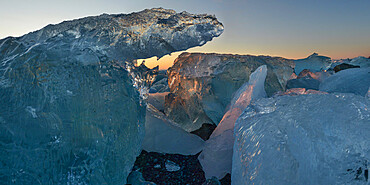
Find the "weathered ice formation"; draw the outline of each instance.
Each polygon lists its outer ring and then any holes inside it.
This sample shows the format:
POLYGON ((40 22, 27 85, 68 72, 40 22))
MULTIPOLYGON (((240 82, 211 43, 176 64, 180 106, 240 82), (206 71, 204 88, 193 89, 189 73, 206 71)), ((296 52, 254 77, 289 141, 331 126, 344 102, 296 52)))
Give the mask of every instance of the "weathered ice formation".
POLYGON ((249 105, 251 101, 266 97, 264 86, 265 81, 267 73, 267 69, 266 64, 258 68, 252 73, 250 77, 249 82, 245 83, 235 94, 231 102, 230 108, 225 114, 220 122, 210 137, 210 139, 206 141, 204 148, 198 159, 199 159, 205 173, 207 180, 213 176, 220 179, 226 175, 227 173, 231 173, 232 165, 233 146, 234 140, 234 124, 245 108, 249 105))
POLYGON ((176 122, 185 130, 190 132, 199 129, 205 123, 218 124, 221 120, 234 94, 243 84, 249 80, 249 75, 261 65, 266 65, 268 70, 265 87, 267 95, 270 96, 276 92, 285 90, 286 83, 292 74, 294 65, 293 61, 278 57, 261 56, 239 55, 215 54, 187 53, 182 53, 175 61, 174 66, 168 69, 168 81, 170 89, 170 94, 166 96, 165 112, 168 117, 176 122))
POLYGON ((165 70, 159 70, 159 66, 157 66, 151 69, 146 66, 144 62, 141 65, 137 66, 128 65, 129 70, 131 75, 134 80, 134 86, 138 88, 145 93, 156 93, 169 92, 168 81, 167 75, 165 70))
POLYGON ((149 90, 150 86, 151 87, 155 80, 158 75, 158 66, 152 69, 149 69, 143 62, 142 64, 136 67, 137 66, 127 66, 133 79, 134 79, 134 86, 136 87, 144 93, 147 94, 149 90))
POLYGON ((140 150, 143 137, 145 109, 140 103, 139 94, 133 86, 137 79, 129 77, 131 62, 136 59, 158 56, 204 44, 222 33, 223 27, 214 16, 190 14, 186 12, 179 13, 169 10, 158 8, 130 14, 103 15, 68 21, 55 25, 49 25, 42 29, 17 38, 11 37, 0 40, 0 177, 2 182, 6 184, 125 184, 126 179, 140 150))
POLYGON ((349 64, 357 66, 360 66, 362 68, 370 67, 370 58, 362 57, 364 56, 360 56, 355 58, 354 58, 349 61, 349 64))
POLYGON ((320 91, 331 92, 352 93, 363 96, 367 93, 368 89, 370 86, 370 68, 351 68, 353 69, 348 69, 340 71, 331 76, 325 80, 320 84, 320 91))
POLYGON ((165 96, 169 94, 169 92, 165 92, 163 93, 150 93, 149 92, 148 97, 146 101, 147 103, 152 105, 153 106, 159 111, 164 112, 165 96))
POLYGON ((127 180, 127 184, 134 185, 156 185, 155 183, 146 181, 145 180, 142 175, 143 174, 138 171, 134 171, 130 173, 127 180))
POLYGON ((251 184, 365 184, 369 182, 368 175, 370 156, 370 100, 354 94, 313 94, 309 95, 285 96, 258 100, 246 108, 235 124, 235 140, 233 157, 232 184, 238 185, 251 184))
POLYGON ((161 70, 160 72, 159 70, 154 79, 154 80, 151 85, 149 91, 149 93, 160 93, 169 92, 168 80, 167 73, 165 70, 161 70))
POLYGON ((325 72, 325 71, 316 72, 314 73, 307 69, 303 69, 305 70, 302 70, 296 78, 298 79, 303 78, 311 78, 317 80, 321 82, 323 81, 333 74, 335 72, 329 71, 325 72))
POLYGON ((150 104, 148 104, 146 115, 145 130, 145 137, 143 141, 143 150, 150 152, 158 152, 171 154, 194 155, 198 153, 203 149, 204 141, 199 137, 193 134, 191 134, 176 126, 171 121, 167 119, 165 115, 150 104))
POLYGON ((106 14, 69 21, 66 21, 56 25, 49 25, 42 29, 28 34, 18 38, 11 37, 1 40, 1 60, 26 51, 31 48, 40 48, 40 44, 48 44, 49 48, 58 47, 62 50, 78 56, 75 60, 85 63, 88 61, 90 63, 104 60, 113 59, 123 61, 129 61, 142 58, 149 58, 155 56, 161 57, 172 52, 185 50, 191 47, 202 45, 223 33, 223 26, 214 16, 205 14, 197 15, 185 12, 177 13, 175 11, 161 8, 154 8, 135 13, 110 15, 106 14))
POLYGON ((319 80, 322 75, 320 74, 323 72, 318 72, 314 73, 308 70, 309 69, 305 69, 301 71, 297 77, 288 81, 287 82, 286 88, 289 89, 296 88, 300 88, 313 89, 317 90, 319 89, 320 81, 321 80, 319 80))
POLYGON ((325 56, 321 56, 316 53, 314 53, 308 57, 304 59, 295 60, 294 62, 295 64, 295 73, 298 74, 305 69, 307 69, 311 71, 312 72, 319 72, 323 70, 328 70, 331 65, 331 58, 325 56))
POLYGON ((360 66, 358 67, 363 68, 370 67, 370 58, 362 57, 364 56, 360 56, 352 59, 347 59, 333 60, 330 68, 333 69, 337 66, 343 64, 348 64, 354 66, 360 66))

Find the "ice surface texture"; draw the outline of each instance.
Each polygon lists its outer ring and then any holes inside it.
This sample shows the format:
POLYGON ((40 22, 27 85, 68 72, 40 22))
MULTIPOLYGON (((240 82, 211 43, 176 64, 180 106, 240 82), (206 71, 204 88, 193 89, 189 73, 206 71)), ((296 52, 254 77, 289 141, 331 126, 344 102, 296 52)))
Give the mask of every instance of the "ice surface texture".
POLYGON ((348 69, 340 71, 331 76, 325 80, 320 84, 320 91, 324 91, 332 93, 332 92, 353 93, 358 95, 365 96, 370 86, 370 68, 354 68, 352 69, 348 69))
POLYGON ((249 82, 245 83, 235 94, 231 102, 231 105, 229 109, 225 114, 220 122, 210 137, 206 142, 204 148, 202 152, 199 156, 199 160, 205 173, 206 178, 208 179, 214 176, 220 179, 224 177, 227 173, 231 173, 232 158, 234 138, 233 134, 234 132, 234 124, 237 119, 241 114, 245 108, 249 105, 251 101, 261 98, 266 97, 264 86, 265 81, 267 73, 267 66, 263 65, 258 68, 250 75, 249 82))
POLYGON ((0 57, 1 60, 8 57, 23 53, 41 44, 48 44, 49 48, 58 48, 75 55, 74 59, 83 62, 96 62, 106 58, 124 61, 137 59, 148 58, 155 56, 161 57, 172 52, 185 50, 191 47, 203 45, 214 37, 221 35, 224 29, 222 24, 213 16, 204 14, 200 15, 192 14, 186 12, 176 13, 175 11, 161 8, 155 8, 153 9, 147 9, 140 12, 128 14, 119 14, 111 15, 105 14, 98 16, 94 16, 70 21, 66 21, 56 25, 49 25, 42 29, 28 34, 18 38, 9 37, 0 41, 2 55, 0 57))
POLYGON ((146 181, 145 180, 142 175, 139 171, 133 171, 133 173, 132 171, 128 177, 127 184, 134 185, 156 185, 155 183, 146 181))
POLYGON ((332 63, 330 68, 333 68, 338 65, 343 64, 343 63, 352 65, 356 66, 360 66, 358 67, 363 68, 370 67, 370 58, 362 57, 364 56, 360 56, 352 59, 345 59, 337 60, 333 60, 333 63, 332 63))
POLYGON ((101 184, 105 182, 112 184, 124 182, 136 157, 140 151, 140 145, 143 135, 145 109, 140 106, 139 95, 132 85, 131 80, 124 69, 114 62, 102 62, 97 65, 86 65, 70 60, 63 60, 69 53, 40 46, 8 62, 7 68, 3 70, 1 75, 9 83, 0 87, 1 106, 0 111, 0 180, 7 183, 13 181, 20 184, 45 184, 64 183, 68 182, 72 184, 82 183, 101 184))
POLYGON ((358 56, 360 57, 357 57, 349 61, 348 64, 354 65, 356 66, 360 66, 362 68, 370 67, 370 58, 366 58, 362 56, 358 56))
POLYGON ((305 69, 307 69, 311 71, 312 72, 320 72, 320 71, 329 69, 329 68, 331 64, 331 58, 325 56, 321 56, 316 53, 315 53, 304 59, 295 60, 295 73, 298 74, 305 69))
POLYGON ((191 134, 176 126, 172 121, 168 120, 164 114, 160 112, 150 104, 148 103, 145 126, 145 137, 143 143, 143 149, 149 152, 156 152, 174 154, 190 155, 194 155, 200 152, 203 148, 204 142, 201 138, 193 134, 191 134))
POLYGON ((174 64, 168 71, 168 81, 171 93, 166 98, 166 109, 165 111, 169 118, 180 124, 183 129, 190 132, 199 129, 205 123, 218 124, 227 110, 227 106, 229 105, 234 93, 246 82, 248 82, 250 74, 262 65, 266 65, 268 69, 265 86, 267 95, 271 95, 278 91, 284 91, 286 83, 292 74, 294 65, 292 60, 277 57, 261 56, 218 54, 190 53, 183 53, 176 59, 174 64))
POLYGON ((0 181, 6 184, 68 184, 124 184, 137 155, 139 154, 144 133, 144 124, 145 108, 140 104, 139 95, 128 74, 129 70, 123 62, 154 56, 162 56, 168 53, 203 44, 222 33, 223 27, 214 16, 204 15, 195 15, 184 12, 178 14, 172 10, 152 9, 126 15, 103 15, 64 22, 56 25, 49 25, 42 29, 17 38, 10 37, 0 40, 0 181))
POLYGON ((312 95, 286 96, 258 100, 246 108, 235 124, 235 141, 233 158, 232 183, 236 185, 251 184, 365 184, 369 182, 366 176, 369 170, 370 152, 370 100, 354 94, 314 94, 312 95))
POLYGON ((165 97, 167 94, 168 96, 168 92, 164 92, 162 93, 149 93, 146 102, 152 105, 158 110, 162 112, 164 111, 165 97))

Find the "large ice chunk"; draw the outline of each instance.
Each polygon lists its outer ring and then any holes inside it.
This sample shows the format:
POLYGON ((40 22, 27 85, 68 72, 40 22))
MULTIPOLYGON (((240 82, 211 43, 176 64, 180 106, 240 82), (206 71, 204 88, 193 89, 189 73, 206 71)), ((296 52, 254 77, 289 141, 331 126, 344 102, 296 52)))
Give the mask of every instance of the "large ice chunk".
POLYGON ((331 65, 331 58, 325 56, 321 56, 316 53, 314 53, 308 57, 304 59, 295 60, 295 73, 298 74, 305 69, 307 69, 313 72, 319 72, 323 70, 328 70, 331 65))
POLYGON ((265 86, 266 93, 269 97, 278 91, 284 91, 286 84, 293 72, 294 65, 293 60, 286 59, 278 57, 262 56, 240 55, 201 53, 182 53, 175 61, 173 66, 168 69, 168 81, 171 92, 166 97, 165 112, 168 117, 178 123, 185 130, 189 132, 196 131, 201 128, 204 123, 208 123, 216 125, 220 122, 229 105, 234 93, 246 82, 248 82, 250 74, 262 65, 266 65, 268 69, 265 86))
POLYGON ((320 84, 320 91, 324 91, 332 93, 332 92, 351 93, 357 94, 363 96, 367 93, 367 91, 370 86, 370 68, 351 68, 353 69, 348 69, 340 71, 331 76, 325 80, 320 84))
POLYGON ((370 67, 370 58, 362 57, 364 56, 361 56, 357 57, 351 60, 351 61, 348 63, 353 65, 360 66, 362 68, 370 67))
POLYGON ((129 174, 131 175, 129 175, 127 180, 127 184, 134 185, 155 185, 155 183, 146 181, 145 180, 142 175, 143 174, 138 171, 134 171, 129 174))
POLYGON ((0 184, 124 184, 137 156, 140 152, 143 137, 145 110, 140 101, 138 92, 132 85, 142 83, 144 79, 137 78, 132 70, 133 60, 155 56, 160 57, 175 51, 185 50, 191 47, 202 45, 223 33, 223 26, 213 15, 196 15, 185 12, 179 13, 161 8, 156 8, 126 15, 122 14, 93 16, 64 22, 54 25, 49 25, 42 29, 17 38, 10 37, 0 40, 0 184))
POLYGON ((205 146, 202 152, 199 157, 199 160, 202 166, 205 173, 206 178, 208 179, 214 176, 220 179, 227 174, 231 172, 232 158, 234 138, 233 134, 234 126, 235 122, 245 108, 249 105, 251 101, 259 98, 266 97, 266 94, 264 88, 264 83, 266 78, 267 72, 267 66, 263 65, 256 69, 250 76, 250 80, 241 87, 235 94, 230 106, 229 110, 226 112, 221 121, 214 131, 210 137, 210 139, 206 141, 205 146))
POLYGON ((233 159, 232 184, 238 185, 249 184, 362 184, 369 183, 368 174, 370 158, 370 100, 354 94, 314 94, 310 95, 286 96, 258 100, 246 108, 235 124, 235 141, 233 159))
POLYGON ((164 92, 162 93, 150 93, 149 92, 148 97, 146 101, 152 105, 158 110, 164 112, 165 96, 168 95, 169 92, 164 92))
POLYGON ((341 64, 349 64, 355 66, 360 66, 358 67, 363 68, 370 67, 370 58, 362 57, 364 56, 360 56, 352 59, 346 59, 334 60, 333 63, 332 63, 330 68, 333 68, 341 64))
POLYGON ((194 155, 202 150, 204 142, 201 138, 193 134, 191 134, 176 126, 170 120, 166 119, 165 115, 159 111, 150 104, 148 104, 145 126, 145 137, 143 143, 143 149, 149 152, 155 152, 175 154, 190 155, 194 155))
POLYGON ((145 109, 141 107, 138 92, 133 87, 127 72, 122 68, 118 62, 105 62, 98 65, 85 65, 79 62, 65 61, 61 60, 56 56, 63 56, 63 53, 55 54, 53 49, 41 48, 46 52, 32 51, 12 61, 8 69, 0 75, 10 81, 9 86, 0 86, 0 181, 6 184, 53 184, 57 183, 66 184, 76 184, 89 182, 93 184, 118 184, 124 182, 134 163, 136 157, 140 152, 142 139, 144 135, 144 119, 145 109), (24 58, 29 58, 25 62, 24 58))

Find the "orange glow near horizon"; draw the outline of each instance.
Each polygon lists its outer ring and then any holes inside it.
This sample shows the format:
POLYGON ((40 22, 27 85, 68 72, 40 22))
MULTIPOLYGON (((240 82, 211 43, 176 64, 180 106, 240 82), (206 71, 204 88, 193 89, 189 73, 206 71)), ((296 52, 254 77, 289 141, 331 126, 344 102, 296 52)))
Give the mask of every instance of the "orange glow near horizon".
POLYGON ((370 47, 366 43, 364 44, 353 45, 349 46, 341 44, 336 45, 332 44, 316 46, 309 46, 307 42, 307 44, 301 43, 296 43, 291 45, 283 44, 286 42, 277 43, 273 43, 269 45, 267 43, 251 44, 239 43, 231 42, 227 42, 226 35, 221 35, 219 38, 215 38, 211 41, 200 47, 195 47, 188 49, 184 51, 175 52, 170 55, 166 55, 158 60, 156 56, 148 59, 143 59, 138 60, 138 64, 145 60, 145 65, 150 68, 155 67, 159 65, 159 70, 165 70, 172 66, 175 60, 180 54, 184 52, 195 53, 214 53, 225 54, 248 55, 252 55, 256 56, 263 55, 267 56, 280 57, 290 59, 301 59, 306 58, 310 55, 314 53, 318 53, 320 55, 327 56, 333 59, 341 59, 354 58, 359 56, 370 57, 370 47))
POLYGON ((159 65, 159 69, 166 69, 171 66, 178 55, 183 52, 191 52, 249 55, 263 55, 276 56, 291 59, 298 59, 305 58, 313 53, 337 59, 355 58, 359 56, 370 57, 370 24, 368 24, 370 17, 370 0, 353 1, 343 0, 332 1, 334 0, 310 1, 279 1, 273 0, 255 1, 239 0, 235 1, 213 0, 195 1, 197 0, 177 1, 162 0, 152 1, 146 0, 128 1, 106 0, 81 0, 77 1, 71 0, 57 1, 39 0, 35 1, 15 0, 2 0, 0 4, 3 8, 0 12, 0 40, 9 36, 20 36, 42 28, 49 24, 57 24, 67 20, 72 20, 83 17, 100 15, 104 13, 113 14, 126 14, 156 7, 162 7, 175 10, 177 12, 187 11, 190 13, 215 15, 224 26, 224 31, 221 36, 213 39, 201 47, 195 47, 181 52, 177 52, 163 57, 157 61, 156 57, 146 59, 146 65, 151 68, 159 65))
MULTIPOLYGON (((173 64, 175 60, 181 53, 185 52, 194 53, 198 52, 203 53, 219 53, 228 54, 249 55, 256 55, 254 56, 263 55, 267 55, 277 57, 281 57, 291 59, 300 59, 308 57, 310 55, 316 51, 308 52, 306 54, 298 53, 281 55, 267 54, 244 53, 228 52, 216 52, 196 51, 191 51, 191 49, 186 51, 175 52, 170 55, 166 55, 159 59, 156 57, 152 57, 147 59, 141 59, 137 60, 137 65, 139 65, 145 60, 145 65, 149 68, 153 68, 157 66, 159 66, 160 71, 161 70, 166 70, 173 65, 173 64)), ((370 57, 365 54, 363 54, 359 53, 358 55, 354 54, 350 55, 351 54, 335 55, 340 57, 331 57, 331 56, 324 53, 317 52, 321 55, 327 56, 332 58, 333 59, 339 59, 354 58, 359 56, 370 57)), ((362 52, 365 53, 367 52, 362 52)))
POLYGON ((161 70, 165 70, 172 66, 174 62, 174 61, 178 56, 179 55, 184 52, 175 52, 170 55, 166 55, 159 59, 155 56, 147 59, 142 59, 137 60, 137 65, 139 65, 145 60, 145 65, 149 68, 153 68, 159 65, 159 69, 161 70))

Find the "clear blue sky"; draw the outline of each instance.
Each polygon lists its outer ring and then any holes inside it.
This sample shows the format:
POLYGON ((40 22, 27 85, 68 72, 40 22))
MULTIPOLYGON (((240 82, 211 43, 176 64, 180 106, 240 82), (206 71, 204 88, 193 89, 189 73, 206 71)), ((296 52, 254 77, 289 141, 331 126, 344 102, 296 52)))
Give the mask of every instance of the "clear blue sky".
POLYGON ((194 48, 188 51, 248 54, 280 56, 290 58, 303 58, 314 52, 329 56, 333 58, 349 58, 361 55, 370 56, 370 0, 239 0, 136 0, 33 0, 0 0, 0 38, 11 36, 19 36, 41 28, 51 23, 57 23, 66 20, 105 13, 128 13, 142 10, 146 8, 160 7, 173 9, 179 12, 186 10, 191 13, 202 13, 215 14, 225 27, 225 31, 223 35, 202 47, 194 48))

